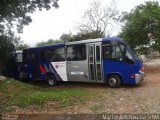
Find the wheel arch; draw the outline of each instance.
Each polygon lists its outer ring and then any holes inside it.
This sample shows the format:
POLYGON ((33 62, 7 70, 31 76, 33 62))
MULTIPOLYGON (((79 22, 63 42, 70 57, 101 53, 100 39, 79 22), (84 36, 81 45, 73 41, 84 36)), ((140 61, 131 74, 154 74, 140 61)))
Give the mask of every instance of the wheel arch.
POLYGON ((58 85, 58 81, 56 79, 55 75, 53 73, 49 72, 45 74, 46 76, 46 80, 50 86, 54 86, 58 85), (49 82, 52 81, 51 83, 49 82), (53 82, 53 83, 52 84, 52 82, 53 82))
POLYGON ((49 72, 47 72, 46 74, 45 72, 46 79, 46 81, 48 76, 53 76, 54 78, 55 79, 56 79, 55 75, 53 73, 49 72))
POLYGON ((124 79, 122 74, 118 72, 112 72, 108 73, 105 77, 105 83, 106 85, 109 77, 109 76, 114 75, 118 75, 120 77, 122 85, 123 83, 123 81, 124 79))

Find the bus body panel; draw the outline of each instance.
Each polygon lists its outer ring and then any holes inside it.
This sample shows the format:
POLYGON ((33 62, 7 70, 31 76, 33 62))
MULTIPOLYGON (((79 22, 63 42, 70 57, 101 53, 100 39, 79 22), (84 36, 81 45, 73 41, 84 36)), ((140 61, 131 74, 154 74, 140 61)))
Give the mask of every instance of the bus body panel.
POLYGON ((86 59, 85 61, 67 61, 67 76, 69 81, 89 81, 88 67, 88 63, 86 59))
MULTIPOLYGON (((117 74, 119 75, 121 79, 123 84, 129 85, 133 85, 137 84, 143 79, 144 75, 144 73, 139 70, 143 67, 143 66, 141 61, 139 60, 137 56, 135 56, 135 55, 128 46, 125 46, 127 51, 128 51, 128 52, 133 58, 134 63, 129 63, 125 61, 121 60, 122 61, 118 60, 103 60, 103 68, 104 78, 107 83, 107 79, 110 74, 117 74), (137 79, 136 77, 137 75, 137 79)), ((103 37, 102 42, 106 43, 105 42, 109 41, 113 42, 111 44, 112 48, 114 46, 119 46, 119 42, 121 44, 125 44, 123 40, 119 38, 115 37, 111 38, 104 38, 103 37)))
POLYGON ((138 70, 136 66, 135 68, 136 65, 133 65, 121 62, 116 62, 104 60, 103 64, 104 68, 104 71, 105 79, 108 78, 109 75, 112 74, 117 74, 121 77, 122 81, 123 84, 127 84, 132 85, 136 84, 135 81, 135 79, 130 77, 132 76, 132 75, 136 73, 137 73, 138 70))
POLYGON ((53 62, 48 59, 42 59, 42 53, 43 51, 47 51, 48 53, 48 50, 59 47, 63 47, 65 45, 63 44, 58 44, 56 45, 52 45, 40 47, 35 48, 31 48, 23 50, 24 56, 23 55, 24 66, 25 78, 31 80, 46 80, 47 76, 47 75, 51 75, 52 74, 58 81, 61 80, 61 79, 55 70, 55 69, 52 64, 52 63, 53 62), (29 59, 25 57, 27 57, 27 56, 28 54, 29 59))
MULTIPOLYGON (((58 77, 60 82, 60 80, 63 81, 68 81, 67 76, 66 65, 66 61, 61 61, 63 62, 51 62, 51 64, 53 67, 56 73, 54 73, 58 75, 56 77, 58 80, 58 77)), ((52 73, 53 73, 53 72, 52 71, 52 73)))
POLYGON ((68 81, 89 81, 88 67, 88 63, 87 52, 86 44, 82 41, 80 42, 75 42, 71 43, 73 42, 67 44, 66 47, 66 68, 68 81), (73 44, 74 43, 76 44, 73 44))
MULTIPOLYGON (((62 81, 62 78, 60 76, 61 72, 60 75, 55 69, 57 68, 54 67, 52 62, 42 62, 39 67, 40 69, 40 80, 46 80, 47 78, 47 76, 52 75, 53 76, 55 80, 60 81, 62 81)), ((64 80, 65 82, 65 79, 64 80)))

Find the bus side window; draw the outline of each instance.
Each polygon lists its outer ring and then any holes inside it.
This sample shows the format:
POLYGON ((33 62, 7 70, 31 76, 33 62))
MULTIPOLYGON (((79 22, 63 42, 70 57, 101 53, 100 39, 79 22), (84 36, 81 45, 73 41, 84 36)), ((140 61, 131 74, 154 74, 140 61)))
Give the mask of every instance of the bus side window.
POLYGON ((32 53, 30 59, 32 63, 36 63, 37 61, 36 62, 36 58, 35 54, 32 53))
POLYGON ((114 45, 116 46, 103 46, 103 55, 104 59, 109 60, 122 61, 122 53, 119 47, 120 46, 114 45))
POLYGON ((128 51, 127 47, 122 44, 119 45, 122 51, 123 55, 123 60, 128 63, 133 64, 135 63, 133 58, 129 51, 128 51))
POLYGON ((51 61, 56 62, 65 61, 65 48, 63 47, 60 47, 52 49, 51 48, 50 53, 51 61))
POLYGON ((30 61, 30 53, 28 52, 24 52, 24 62, 26 63, 30 63, 31 59, 30 61))
POLYGON ((22 62, 22 54, 20 53, 16 55, 16 62, 22 62))
POLYGON ((112 49, 112 59, 120 61, 122 61, 123 56, 122 58, 122 52, 119 47, 120 46, 113 46, 112 49))
POLYGON ((106 59, 110 59, 111 57, 111 52, 110 54, 111 48, 111 46, 103 46, 103 58, 106 59))
POLYGON ((27 55, 24 51, 23 56, 23 62, 25 62, 26 64, 27 59, 27 55))
POLYGON ((46 61, 48 58, 49 57, 48 52, 47 50, 43 50, 41 53, 41 57, 42 61, 46 61))
POLYGON ((70 61, 79 61, 86 60, 86 45, 82 44, 81 45, 77 45, 67 46, 67 60, 70 61))

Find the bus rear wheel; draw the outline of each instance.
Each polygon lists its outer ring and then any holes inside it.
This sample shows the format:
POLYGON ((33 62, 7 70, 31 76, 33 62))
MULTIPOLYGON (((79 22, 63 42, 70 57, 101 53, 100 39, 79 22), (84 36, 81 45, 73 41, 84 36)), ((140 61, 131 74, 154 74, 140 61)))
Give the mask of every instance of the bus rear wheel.
POLYGON ((115 88, 120 87, 121 83, 121 77, 120 79, 119 75, 113 74, 109 76, 108 79, 108 85, 113 88, 115 88))
POLYGON ((49 86, 56 86, 58 84, 57 79, 56 81, 52 75, 51 75, 47 77, 47 81, 49 86))

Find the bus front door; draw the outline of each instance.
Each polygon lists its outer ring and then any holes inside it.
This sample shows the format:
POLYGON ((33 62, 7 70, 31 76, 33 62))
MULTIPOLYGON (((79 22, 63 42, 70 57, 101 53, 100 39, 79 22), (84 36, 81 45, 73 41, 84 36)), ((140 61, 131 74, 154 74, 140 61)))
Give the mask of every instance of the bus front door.
POLYGON ((101 47, 101 43, 93 43, 95 44, 91 44, 87 45, 88 51, 88 61, 89 75, 90 81, 97 82, 101 83, 102 81, 102 55, 101 50, 102 52, 101 47))

